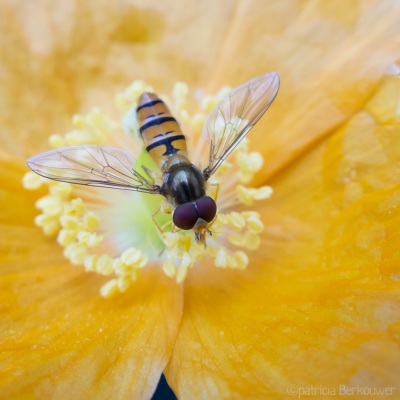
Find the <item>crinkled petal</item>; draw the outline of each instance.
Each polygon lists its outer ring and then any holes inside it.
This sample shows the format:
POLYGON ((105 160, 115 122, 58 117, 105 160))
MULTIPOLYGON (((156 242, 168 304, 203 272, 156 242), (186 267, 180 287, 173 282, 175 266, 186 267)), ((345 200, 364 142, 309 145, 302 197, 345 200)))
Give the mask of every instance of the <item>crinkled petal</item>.
POLYGON ((1 207, 1 236, 0 317, 1 321, 0 340, 0 398, 34 399, 63 399, 68 398, 89 399, 149 398, 154 390, 171 352, 181 316, 182 297, 180 288, 157 268, 148 267, 143 272, 140 283, 127 292, 110 299, 102 299, 98 291, 105 281, 97 275, 84 272, 83 268, 70 266, 62 257, 62 252, 54 239, 46 239, 33 224, 34 205, 33 195, 21 188, 21 180, 25 167, 20 164, 2 159, 0 166, 2 172, 0 189, 1 207))
POLYGON ((254 0, 236 3, 229 31, 212 74, 207 83, 214 90, 227 83, 234 87, 253 77, 272 70, 280 73, 281 85, 277 98, 265 117, 260 120, 251 135, 253 148, 262 152, 266 162, 257 179, 260 184, 294 160, 318 140, 331 133, 366 103, 377 86, 381 76, 400 55, 400 31, 399 27, 400 13, 400 4, 397 0, 375 1, 351 1, 344 4, 327 0, 304 1, 262 2, 254 0))
MULTIPOLYGON (((364 111, 358 113, 339 129, 269 183, 274 189, 274 194, 260 210, 266 225, 260 249, 250 260, 249 268, 243 272, 220 270, 203 267, 190 272, 185 289, 185 310, 179 334, 166 375, 180 399, 199 398, 234 398, 287 399, 313 387, 333 388, 338 397, 342 386, 353 388, 397 388, 400 369, 400 350, 398 344, 400 332, 400 200, 399 168, 400 164, 400 120, 393 104, 400 101, 400 81, 397 76, 385 78, 384 83, 364 111), (389 86, 386 97, 381 94, 389 86)), ((328 398, 322 394, 315 398, 328 398)))
POLYGON ((136 77, 145 79, 160 92, 169 90, 174 81, 185 81, 196 88, 204 87, 209 94, 226 84, 237 85, 273 69, 281 75, 282 85, 277 101, 252 133, 268 162, 259 177, 260 182, 291 161, 318 139, 330 132, 365 103, 382 73, 398 56, 400 6, 397 0, 350 2, 344 7, 335 2, 320 1, 291 1, 266 3, 255 0, 243 2, 220 1, 187 2, 182 0, 174 2, 173 13, 169 2, 154 2, 145 5, 132 3, 121 5, 116 2, 103 3, 101 7, 93 0, 41 2, 37 3, 3 2, 0 6, 1 15, 6 16, 0 29, 0 48, 2 52, 2 73, 3 148, 26 157, 46 149, 46 142, 49 134, 64 132, 70 128, 70 116, 76 112, 98 106, 111 109, 110 95, 136 77))
POLYGON ((210 1, 200 2, 174 1, 172 9, 170 2, 100 2, 93 0, 50 1, 40 0, 34 3, 3 1, 0 5, 0 13, 3 17, 0 26, 0 47, 2 66, 0 103, 3 115, 1 136, 3 149, 26 158, 48 148, 47 141, 50 134, 65 132, 71 128, 70 119, 74 113, 90 110, 94 105, 106 110, 113 110, 113 96, 134 79, 144 79, 161 93, 170 91, 174 82, 181 81, 203 86, 210 76, 224 43, 227 29, 232 20, 226 17, 232 10, 234 3, 210 1))

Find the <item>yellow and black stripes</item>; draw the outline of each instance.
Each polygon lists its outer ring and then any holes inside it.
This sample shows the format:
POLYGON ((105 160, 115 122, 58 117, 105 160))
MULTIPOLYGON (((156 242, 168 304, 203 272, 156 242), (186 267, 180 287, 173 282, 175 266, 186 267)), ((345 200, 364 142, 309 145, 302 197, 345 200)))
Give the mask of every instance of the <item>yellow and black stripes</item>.
POLYGON ((168 108, 162 100, 157 95, 150 93, 144 93, 139 100, 137 110, 137 114, 139 125, 139 131, 147 150, 157 164, 161 169, 167 158, 181 151, 187 152, 186 143, 186 139, 181 130, 177 121, 171 114, 168 108))
MULTIPOLYGON (((156 105, 157 104, 163 103, 161 99, 156 99, 158 100, 150 101, 137 107, 137 112, 138 112, 144 108, 152 107, 156 105)), ((140 103, 140 100, 139 101, 140 103)))
POLYGON ((145 122, 140 128, 140 133, 143 137, 143 133, 148 129, 152 127, 157 127, 168 122, 175 122, 177 125, 177 122, 175 118, 171 116, 159 116, 160 114, 156 115, 152 115, 147 117, 147 119, 151 118, 152 119, 148 121, 150 122, 145 122))
POLYGON ((152 143, 146 147, 146 149, 149 153, 154 149, 157 147, 162 145, 166 147, 166 151, 163 154, 163 156, 170 156, 175 154, 180 150, 176 148, 171 144, 175 141, 180 140, 185 140, 184 134, 180 135, 166 136, 174 132, 168 132, 164 135, 160 135, 160 138, 155 137, 153 143, 152 143))

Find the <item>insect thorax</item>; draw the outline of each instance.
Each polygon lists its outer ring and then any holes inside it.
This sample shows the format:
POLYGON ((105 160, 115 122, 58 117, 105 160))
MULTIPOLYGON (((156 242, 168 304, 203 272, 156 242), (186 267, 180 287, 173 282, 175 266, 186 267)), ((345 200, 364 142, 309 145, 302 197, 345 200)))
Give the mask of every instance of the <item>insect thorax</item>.
POLYGON ((165 179, 160 192, 167 198, 168 202, 175 206, 189 202, 193 202, 206 195, 205 188, 205 182, 203 174, 197 167, 192 164, 187 164, 179 163, 168 170, 165 175, 165 179))

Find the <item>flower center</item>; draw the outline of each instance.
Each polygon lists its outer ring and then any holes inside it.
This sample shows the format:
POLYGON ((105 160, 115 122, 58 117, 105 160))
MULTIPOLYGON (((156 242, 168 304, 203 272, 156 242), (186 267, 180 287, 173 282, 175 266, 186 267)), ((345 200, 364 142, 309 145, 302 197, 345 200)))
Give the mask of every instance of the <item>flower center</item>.
MULTIPOLYGON (((73 265, 83 265, 86 270, 111 277, 101 288, 102 296, 109 297, 117 293, 126 291, 139 277, 143 268, 149 263, 158 263, 166 274, 180 283, 184 281, 189 269, 198 263, 213 262, 216 267, 244 269, 248 263, 247 251, 258 249, 263 225, 258 213, 252 210, 243 210, 244 206, 250 207, 256 201, 268 198, 273 193, 270 187, 251 188, 243 185, 250 182, 264 162, 259 152, 249 152, 245 138, 231 156, 208 181, 207 195, 217 201, 218 215, 208 227, 211 233, 206 239, 207 245, 197 243, 192 231, 179 231, 173 227, 171 215, 174 209, 159 195, 155 195, 80 186, 48 180, 30 172, 23 177, 23 186, 29 190, 36 190, 44 184, 48 186, 48 194, 37 201, 35 206, 42 212, 35 219, 35 224, 43 229, 44 235, 57 235, 57 241, 64 249, 64 255, 73 265)), ((77 115, 73 117, 74 129, 63 136, 59 135, 50 135, 49 142, 52 147, 59 147, 86 144, 110 145, 128 150, 137 155, 137 163, 142 174, 151 174, 154 179, 162 179, 162 174, 156 168, 148 153, 142 149, 136 118, 136 102, 140 94, 152 90, 141 81, 136 81, 116 98, 116 104, 123 117, 122 128, 128 135, 121 135, 121 125, 96 108, 85 116, 77 115)), ((162 96, 181 122, 187 135, 199 133, 209 111, 229 89, 224 89, 215 96, 207 96, 201 100, 201 111, 190 118, 186 103, 189 88, 184 83, 176 83, 172 92, 172 99, 162 96)), ((194 156, 206 161, 208 154, 205 144, 199 144, 193 152, 194 156)), ((193 158, 193 163, 200 161, 193 158)))

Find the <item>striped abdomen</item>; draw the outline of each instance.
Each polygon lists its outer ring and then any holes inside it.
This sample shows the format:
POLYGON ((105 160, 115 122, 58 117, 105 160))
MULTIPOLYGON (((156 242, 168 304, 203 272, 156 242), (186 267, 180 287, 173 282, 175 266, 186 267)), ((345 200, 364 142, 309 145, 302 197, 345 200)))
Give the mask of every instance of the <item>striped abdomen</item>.
POLYGON ((180 151, 187 152, 186 139, 181 130, 177 122, 163 101, 156 95, 152 93, 143 93, 138 102, 137 111, 140 133, 147 150, 153 159, 161 169, 167 159, 180 151))

